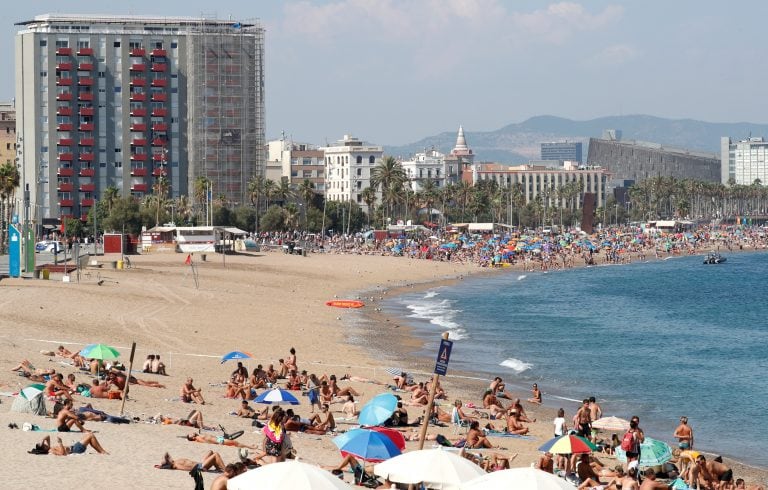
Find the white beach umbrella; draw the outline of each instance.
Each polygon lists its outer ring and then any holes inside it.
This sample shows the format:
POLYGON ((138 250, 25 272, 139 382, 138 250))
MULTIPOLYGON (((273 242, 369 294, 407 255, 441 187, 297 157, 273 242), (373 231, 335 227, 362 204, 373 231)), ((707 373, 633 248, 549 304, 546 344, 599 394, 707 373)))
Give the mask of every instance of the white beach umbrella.
POLYGON ((592 422, 592 428, 613 431, 625 431, 629 430, 630 425, 629 421, 624 419, 613 416, 603 417, 592 422))
POLYGON ((493 488, 513 488, 516 490, 574 490, 574 486, 565 480, 554 475, 538 469, 529 467, 524 467, 492 472, 479 477, 461 485, 461 490, 485 490, 493 488))
POLYGON ((296 461, 289 461, 270 464, 246 472, 228 480, 227 485, 227 490, 245 490, 249 489, 270 490, 282 490, 286 489, 299 490, 348 490, 352 487, 328 471, 316 466, 296 461))
POLYGON ((442 489, 459 489, 461 484, 485 474, 482 468, 454 452, 438 449, 428 449, 408 452, 374 466, 374 473, 393 482, 411 484, 424 483, 427 488, 442 489))

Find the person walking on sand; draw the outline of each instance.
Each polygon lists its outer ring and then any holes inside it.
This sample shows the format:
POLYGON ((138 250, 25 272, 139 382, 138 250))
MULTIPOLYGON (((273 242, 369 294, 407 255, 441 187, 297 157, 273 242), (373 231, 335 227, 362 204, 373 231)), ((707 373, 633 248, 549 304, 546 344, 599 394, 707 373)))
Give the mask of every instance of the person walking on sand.
POLYGON ((688 419, 683 415, 680 419, 680 423, 675 430, 673 436, 677 438, 679 442, 678 445, 680 449, 684 450, 693 449, 693 432, 691 428, 688 424, 688 419))
POLYGON ((588 399, 584 399, 582 405, 577 412, 575 416, 576 422, 581 436, 588 439, 591 437, 591 422, 592 422, 588 399))

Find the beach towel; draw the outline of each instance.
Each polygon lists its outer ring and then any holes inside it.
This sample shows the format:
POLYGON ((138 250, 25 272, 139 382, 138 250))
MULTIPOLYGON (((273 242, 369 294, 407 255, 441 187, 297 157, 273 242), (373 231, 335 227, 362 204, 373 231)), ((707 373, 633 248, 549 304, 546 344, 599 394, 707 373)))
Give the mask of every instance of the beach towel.
POLYGON ((500 431, 485 431, 487 436, 496 437, 506 437, 513 438, 528 439, 532 439, 532 436, 525 435, 521 435, 500 431))

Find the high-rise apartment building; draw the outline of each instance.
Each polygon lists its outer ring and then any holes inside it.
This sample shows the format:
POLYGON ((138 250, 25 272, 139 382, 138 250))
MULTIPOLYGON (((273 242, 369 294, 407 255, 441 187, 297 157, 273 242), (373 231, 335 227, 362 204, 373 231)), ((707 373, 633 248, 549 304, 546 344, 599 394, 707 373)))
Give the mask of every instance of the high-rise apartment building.
POLYGON ((15 162, 17 145, 16 136, 16 132, 15 109, 12 103, 8 102, 0 102, 0 164, 9 164, 15 162))
POLYGON ((582 163, 582 142, 549 142, 541 143, 541 151, 540 149, 541 160, 549 160, 568 161, 582 163))
MULTIPOLYGON (((371 172, 382 160, 384 150, 381 146, 370 144, 349 135, 344 135, 343 139, 321 149, 324 153, 325 163, 325 196, 328 201, 336 201, 347 202, 351 200, 357 203, 368 213, 367 207, 362 198, 362 190, 370 186, 371 172)), ((380 199, 380 192, 377 192, 377 199, 380 199)))
POLYGON ((764 186, 768 183, 768 142, 761 137, 752 137, 748 139, 735 142, 728 137, 722 137, 721 142, 721 183, 728 184, 731 179, 737 184, 744 185, 752 185, 758 178, 764 186))
POLYGON ((264 170, 264 32, 259 24, 186 17, 101 16, 48 14, 17 24, 23 27, 16 35, 16 92, 18 132, 23 178, 29 187, 34 219, 65 217, 84 218, 106 188, 116 187, 123 196, 144 197, 163 178, 170 197, 194 193, 195 183, 202 176, 212 183, 214 196, 222 195, 231 203, 247 202, 247 181, 264 170))

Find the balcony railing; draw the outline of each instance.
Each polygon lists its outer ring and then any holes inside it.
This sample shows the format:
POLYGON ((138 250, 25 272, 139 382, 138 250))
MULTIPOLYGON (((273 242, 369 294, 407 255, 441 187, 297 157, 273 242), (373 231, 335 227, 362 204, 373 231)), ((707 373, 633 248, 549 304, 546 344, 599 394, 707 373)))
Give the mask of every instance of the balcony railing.
POLYGON ((147 51, 143 48, 133 48, 129 50, 129 56, 134 57, 141 57, 145 56, 146 52, 147 51))
POLYGON ((60 199, 59 202, 59 206, 62 207, 70 207, 74 206, 74 200, 72 199, 60 199))
POLYGON ((136 154, 131 154, 130 156, 130 160, 133 161, 139 161, 144 162, 148 160, 147 155, 146 153, 140 153, 136 154))
POLYGON ((80 124, 79 129, 81 131, 93 131, 95 127, 94 123, 82 123, 84 124, 80 124))
POLYGON ((94 138, 83 138, 79 140, 78 144, 81 146, 92 146, 96 143, 94 138))
POLYGON ((92 86, 95 80, 91 77, 83 77, 78 79, 78 85, 81 86, 92 86))
POLYGON ((73 124, 69 123, 63 123, 57 125, 57 131, 63 131, 61 132, 68 131, 72 131, 73 129, 73 124))
POLYGON ((80 92, 78 95, 78 100, 83 101, 93 101, 94 99, 94 94, 91 92, 80 92))
POLYGON ((57 144, 60 146, 71 146, 74 144, 74 140, 71 138, 60 138, 57 144))
POLYGON ((163 146, 167 145, 168 141, 167 139, 161 138, 154 138, 152 141, 152 146, 163 146))
POLYGON ((137 167, 139 168, 132 168, 131 171, 131 176, 139 177, 143 177, 147 175, 147 168, 141 167, 137 167))
POLYGON ((94 161, 94 153, 80 153, 78 159, 81 161, 86 161, 90 162, 94 161))
POLYGON ((67 161, 71 162, 74 158, 74 154, 72 153, 67 152, 65 153, 59 153, 57 157, 58 161, 67 161))
POLYGON ((140 192, 147 192, 149 188, 148 184, 133 184, 131 187, 131 191, 140 192))
POLYGON ((58 101, 69 101, 73 100, 73 94, 70 92, 65 92, 67 93, 63 93, 57 94, 56 99, 58 101))
POLYGON ((168 69, 167 68, 168 65, 164 63, 153 63, 151 67, 151 71, 154 72, 164 72, 168 69))
POLYGON ((154 168, 152 174, 154 177, 167 176, 167 172, 164 168, 160 167, 156 168, 154 168))
POLYGON ((69 182, 65 182, 61 183, 57 183, 57 190, 60 192, 70 192, 72 191, 74 186, 73 183, 69 182))
POLYGON ((167 109, 163 108, 157 108, 152 110, 151 115, 153 117, 165 117, 167 114, 167 109))
POLYGON ((91 192, 95 191, 95 183, 84 183, 80 185, 79 190, 81 192, 91 192))
POLYGON ((94 68, 94 64, 92 63, 79 63, 78 66, 78 71, 92 71, 94 68))
POLYGON ((71 107, 58 107, 57 110, 57 115, 67 116, 71 116, 73 112, 71 107))
POLYGON ((60 176, 66 177, 70 177, 74 176, 74 168, 70 167, 59 167, 57 170, 57 175, 60 176))
POLYGON ((152 126, 152 130, 155 131, 167 131, 169 126, 165 123, 153 123, 152 126))
MULTIPOLYGON (((81 206, 86 207, 92 207, 94 204, 94 199, 91 198, 81 199, 81 206)), ((85 216, 87 220, 87 213, 85 216)))
POLYGON ((72 48, 66 47, 60 47, 56 48, 56 55, 63 56, 71 56, 72 52, 72 48))
POLYGON ((143 117, 147 115, 147 109, 145 108, 135 108, 130 111, 130 116, 133 117, 143 117))
POLYGON ((153 79, 151 82, 151 86, 154 87, 166 87, 167 85, 167 79, 161 78, 157 78, 159 79, 153 79))
POLYGON ((146 86, 146 80, 142 78, 134 78, 130 80, 130 85, 135 86, 142 86, 140 87, 146 86))
POLYGON ((58 77, 57 77, 56 81, 56 85, 59 86, 71 86, 73 83, 72 78, 58 77))
POLYGON ((151 100, 155 102, 163 102, 167 101, 167 94, 165 93, 153 93, 152 96, 151 100))
POLYGON ((148 141, 144 138, 135 138, 131 141, 131 145, 138 146, 146 146, 147 142, 148 141))
POLYGON ((63 63, 57 63, 56 68, 59 71, 68 71, 72 70, 73 66, 73 64, 69 62, 65 62, 63 63))
POLYGON ((87 47, 82 47, 77 49, 77 56, 91 56, 95 53, 94 52, 93 48, 87 47))
POLYGON ((83 116, 93 116, 95 113, 95 108, 91 107, 81 107, 79 110, 79 114, 83 116))
POLYGON ((146 94, 142 93, 132 93, 130 96, 130 101, 135 102, 139 102, 146 101, 146 94))
POLYGON ((79 172, 79 176, 84 177, 94 177, 96 172, 94 168, 87 167, 85 168, 81 168, 79 172))
POLYGON ((167 55, 167 51, 164 49, 154 49, 151 51, 151 55, 155 57, 166 57, 167 55))
POLYGON ((146 131, 147 125, 145 124, 131 124, 130 127, 130 131, 135 132, 142 132, 146 131))
POLYGON ((130 66, 130 71, 135 72, 142 72, 146 71, 146 65, 144 64, 134 64, 130 66))

